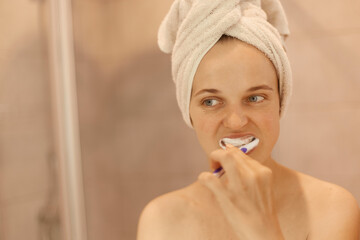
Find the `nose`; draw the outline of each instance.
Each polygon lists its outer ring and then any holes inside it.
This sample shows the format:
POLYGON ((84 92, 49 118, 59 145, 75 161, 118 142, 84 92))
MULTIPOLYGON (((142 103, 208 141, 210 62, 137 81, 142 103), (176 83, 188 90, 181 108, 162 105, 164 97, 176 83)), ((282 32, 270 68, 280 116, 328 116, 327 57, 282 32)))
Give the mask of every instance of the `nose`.
POLYGON ((229 108, 223 120, 223 124, 226 128, 233 129, 235 130, 240 129, 245 126, 248 122, 248 117, 246 113, 242 108, 238 106, 234 106, 234 107, 229 108))

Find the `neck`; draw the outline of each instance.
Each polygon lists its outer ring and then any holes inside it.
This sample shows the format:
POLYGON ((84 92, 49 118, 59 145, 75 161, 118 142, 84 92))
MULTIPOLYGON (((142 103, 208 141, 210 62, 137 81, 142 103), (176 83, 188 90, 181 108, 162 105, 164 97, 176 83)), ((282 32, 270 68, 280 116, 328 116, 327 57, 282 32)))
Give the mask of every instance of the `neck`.
POLYGON ((275 204, 277 209, 281 211, 287 205, 285 204, 290 202, 297 197, 299 192, 301 192, 301 187, 298 176, 296 172, 278 163, 272 158, 270 157, 267 161, 262 164, 271 169, 273 174, 273 195, 275 204))

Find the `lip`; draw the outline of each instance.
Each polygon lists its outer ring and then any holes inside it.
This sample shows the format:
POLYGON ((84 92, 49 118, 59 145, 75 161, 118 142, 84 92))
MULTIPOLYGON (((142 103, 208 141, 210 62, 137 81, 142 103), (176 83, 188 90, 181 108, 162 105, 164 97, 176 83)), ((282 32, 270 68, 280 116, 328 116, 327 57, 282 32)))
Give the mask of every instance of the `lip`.
POLYGON ((238 138, 243 139, 253 136, 251 137, 256 137, 255 134, 251 133, 243 133, 241 134, 233 134, 222 137, 223 138, 233 138, 231 139, 238 138))

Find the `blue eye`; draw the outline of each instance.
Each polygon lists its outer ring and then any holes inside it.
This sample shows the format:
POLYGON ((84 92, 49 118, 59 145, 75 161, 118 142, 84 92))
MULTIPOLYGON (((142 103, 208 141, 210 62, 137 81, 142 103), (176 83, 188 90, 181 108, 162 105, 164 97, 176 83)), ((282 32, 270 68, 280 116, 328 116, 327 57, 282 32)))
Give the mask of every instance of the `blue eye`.
POLYGON ((248 98, 249 102, 259 102, 265 99, 264 98, 264 97, 256 95, 252 96, 251 96, 248 98))
POLYGON ((219 101, 215 99, 207 99, 203 101, 203 104, 210 107, 211 106, 213 106, 219 103, 219 101))

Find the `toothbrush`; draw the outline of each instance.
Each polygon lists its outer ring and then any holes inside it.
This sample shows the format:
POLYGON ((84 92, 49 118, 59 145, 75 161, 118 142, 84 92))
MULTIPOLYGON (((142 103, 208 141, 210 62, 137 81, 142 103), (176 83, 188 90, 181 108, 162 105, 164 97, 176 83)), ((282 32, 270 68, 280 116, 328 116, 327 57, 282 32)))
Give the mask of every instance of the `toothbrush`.
MULTIPOLYGON (((258 145, 259 141, 259 139, 255 138, 254 140, 249 143, 244 145, 240 147, 239 147, 241 151, 245 153, 245 154, 253 149, 258 145)), ((224 169, 221 167, 219 167, 212 173, 219 178, 225 173, 224 169)), ((226 147, 225 143, 230 141, 226 138, 219 140, 219 144, 221 148, 226 149, 226 147)))

